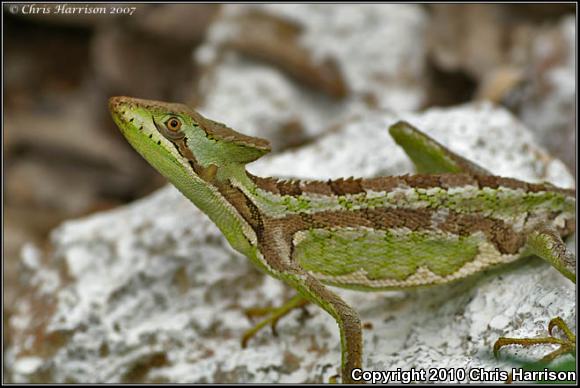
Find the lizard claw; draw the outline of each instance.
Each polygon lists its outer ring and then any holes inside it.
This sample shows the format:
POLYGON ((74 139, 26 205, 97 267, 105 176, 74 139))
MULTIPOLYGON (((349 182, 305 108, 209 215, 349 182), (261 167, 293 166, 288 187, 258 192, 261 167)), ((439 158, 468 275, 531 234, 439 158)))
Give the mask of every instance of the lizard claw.
POLYGON ((548 327, 548 331, 550 336, 554 336, 552 332, 555 327, 559 328, 562 332, 564 334, 565 338, 574 342, 576 337, 572 331, 569 328, 562 318, 558 317, 554 317, 549 323, 548 327))
POLYGON ((559 345, 559 347, 545 356, 539 361, 548 363, 561 356, 570 353, 575 355, 576 347, 576 337, 566 324, 560 317, 556 317, 549 322, 548 327, 549 336, 536 338, 514 338, 500 337, 495 343, 493 349, 494 356, 498 358, 500 349, 509 345, 519 345, 525 347, 544 344, 559 345), (563 338, 558 338, 553 335, 553 328, 558 328, 563 334, 563 338))

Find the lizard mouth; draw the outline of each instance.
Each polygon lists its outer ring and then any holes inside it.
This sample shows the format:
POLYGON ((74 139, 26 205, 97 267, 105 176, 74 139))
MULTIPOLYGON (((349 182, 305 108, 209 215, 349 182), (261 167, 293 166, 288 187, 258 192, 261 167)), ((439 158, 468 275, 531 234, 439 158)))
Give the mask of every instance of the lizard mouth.
POLYGON ((159 125, 156 121, 153 115, 151 117, 152 122, 154 126, 157 130, 158 132, 163 133, 162 130, 159 125))
POLYGON ((120 129, 124 129, 125 125, 130 124, 132 120, 126 116, 127 112, 128 106, 124 97, 116 96, 118 97, 111 97, 109 100, 109 110, 111 114, 113 119, 117 124, 123 124, 122 126, 120 125, 119 126, 120 129))
POLYGON ((109 109, 112 114, 121 115, 121 113, 125 111, 126 107, 127 107, 125 101, 126 101, 124 97, 117 96, 109 98, 109 109))

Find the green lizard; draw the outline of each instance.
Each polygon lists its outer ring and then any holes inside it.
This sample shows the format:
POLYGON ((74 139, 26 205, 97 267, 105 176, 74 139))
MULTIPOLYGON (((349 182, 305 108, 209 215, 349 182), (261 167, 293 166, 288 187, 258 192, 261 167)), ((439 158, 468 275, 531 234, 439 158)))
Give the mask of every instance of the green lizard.
MULTIPOLYGON (((270 152, 269 142, 241 134, 221 124, 205 118, 185 105, 144 100, 126 97, 112 97, 109 102, 112 117, 126 138, 138 152, 214 222, 234 249, 245 255, 260 269, 294 288, 298 294, 265 321, 246 333, 244 343, 259 329, 269 323, 273 324, 291 309, 312 301, 336 319, 340 333, 342 353, 342 382, 353 383, 352 371, 362 367, 362 335, 360 318, 355 310, 329 289, 327 285, 369 291, 412 288, 447 283, 532 254, 542 257, 571 281, 575 282, 575 256, 567 250, 562 238, 575 232, 575 191, 556 187, 550 184, 533 184, 492 175, 488 171, 457 155, 405 122, 400 122, 390 127, 390 133, 415 164, 419 174, 361 179, 350 178, 327 181, 280 180, 255 176, 246 171, 245 165, 270 152)), ((562 320, 554 319, 549 328, 559 327, 569 338, 499 339, 493 351, 510 344, 556 343, 562 346, 548 355, 547 359, 575 350, 575 338, 562 320)))

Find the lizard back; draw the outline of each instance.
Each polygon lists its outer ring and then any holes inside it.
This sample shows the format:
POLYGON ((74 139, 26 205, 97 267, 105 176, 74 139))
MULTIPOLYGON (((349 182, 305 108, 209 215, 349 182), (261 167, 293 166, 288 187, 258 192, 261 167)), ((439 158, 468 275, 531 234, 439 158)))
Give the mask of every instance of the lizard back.
POLYGON ((482 174, 450 173, 446 174, 422 174, 359 179, 354 178, 323 181, 283 180, 250 176, 255 186, 251 188, 236 185, 259 210, 260 223, 254 221, 262 250, 269 251, 268 257, 276 257, 276 250, 283 246, 290 250, 292 259, 323 282, 337 286, 361 289, 382 289, 412 287, 450 282, 498 264, 510 262, 524 256, 527 231, 539 223, 548 223, 565 236, 575 232, 575 191, 558 188, 549 184, 532 184, 514 179, 482 174))

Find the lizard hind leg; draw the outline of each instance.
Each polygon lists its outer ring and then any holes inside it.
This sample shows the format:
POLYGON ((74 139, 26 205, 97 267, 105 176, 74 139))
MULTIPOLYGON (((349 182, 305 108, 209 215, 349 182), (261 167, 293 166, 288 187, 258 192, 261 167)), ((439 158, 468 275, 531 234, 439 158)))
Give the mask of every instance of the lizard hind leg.
MULTIPOLYGON (((275 327, 276 321, 296 308, 301 307, 311 302, 317 305, 326 311, 336 320, 340 332, 342 356, 341 371, 342 383, 361 383, 352 379, 351 371, 362 368, 362 326, 358 313, 337 295, 328 289, 316 279, 299 267, 286 268, 285 282, 300 292, 282 306, 272 311, 272 315, 245 333, 242 339, 243 348, 247 343, 259 330, 268 325, 275 327)), ((252 316, 257 311, 257 315, 268 314, 268 309, 249 312, 252 316)), ((332 376, 329 382, 336 382, 336 376, 332 376)))
POLYGON ((397 144, 403 148, 405 152, 413 162, 418 173, 427 173, 431 174, 446 173, 467 173, 477 175, 490 175, 489 171, 473 162, 462 157, 450 150, 407 122, 403 121, 399 121, 389 128, 389 132, 397 144))
MULTIPOLYGON (((569 251, 559 234, 553 228, 546 226, 540 226, 532 231, 529 236, 527 242, 527 246, 530 252, 542 258, 547 261, 566 277, 575 283, 576 279, 576 261, 573 253, 569 251)), ((573 332, 569 328, 562 318, 556 317, 549 322, 548 327, 548 336, 536 338, 513 338, 501 337, 495 342, 493 350, 495 356, 497 357, 501 348, 510 345, 518 345, 526 347, 545 344, 559 345, 557 349, 543 357, 540 361, 548 363, 565 354, 575 354, 576 350, 576 337, 573 332), (553 332, 554 328, 558 328, 562 333, 562 338, 554 337, 553 332)))
POLYGON ((266 326, 270 326, 273 334, 276 335, 276 326, 279 320, 295 309, 301 308, 310 303, 299 294, 297 294, 279 307, 271 307, 247 309, 245 312, 248 318, 269 315, 269 316, 244 333, 241 340, 241 344, 242 348, 246 348, 249 341, 251 339, 261 330, 266 326))
POLYGON ((530 252, 540 257, 548 262, 566 277, 575 283, 576 281, 576 259, 573 253, 568 250, 566 245, 557 231, 549 226, 542 225, 532 230, 527 239, 526 245, 530 252))

